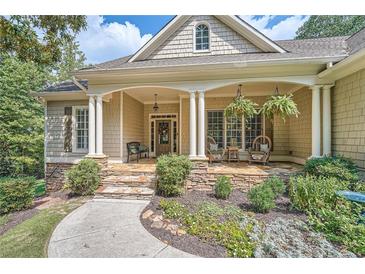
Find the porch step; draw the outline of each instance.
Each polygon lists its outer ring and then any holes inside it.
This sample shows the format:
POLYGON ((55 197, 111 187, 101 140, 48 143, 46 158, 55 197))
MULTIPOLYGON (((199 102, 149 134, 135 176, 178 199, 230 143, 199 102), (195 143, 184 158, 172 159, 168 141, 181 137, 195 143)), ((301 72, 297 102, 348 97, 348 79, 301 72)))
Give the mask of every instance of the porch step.
POLYGON ((141 187, 119 186, 101 186, 96 192, 95 197, 93 197, 97 199, 99 198, 130 199, 137 200, 147 200, 151 199, 154 194, 154 190, 150 188, 146 187, 141 187))
POLYGON ((142 174, 136 175, 126 175, 124 172, 123 175, 109 175, 102 180, 102 181, 103 186, 119 186, 140 187, 149 187, 153 188, 155 186, 156 180, 156 176, 153 174, 146 175, 142 174))

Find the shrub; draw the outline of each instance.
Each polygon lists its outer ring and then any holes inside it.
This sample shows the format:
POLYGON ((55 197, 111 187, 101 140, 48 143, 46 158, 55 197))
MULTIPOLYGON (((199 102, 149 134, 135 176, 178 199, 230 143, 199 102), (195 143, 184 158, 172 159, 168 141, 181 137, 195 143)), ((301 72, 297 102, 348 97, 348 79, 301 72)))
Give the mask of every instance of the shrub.
POLYGON ((325 207, 329 205, 334 205, 339 198, 336 194, 336 191, 346 189, 347 185, 347 182, 337 180, 336 178, 315 177, 313 176, 308 175, 304 176, 299 176, 290 178, 289 191, 289 195, 293 206, 299 210, 306 212, 313 212, 325 207))
POLYGON ((28 177, 10 178, 6 177, 1 179, 0 180, 0 214, 3 214, 11 212, 25 209, 29 208, 32 204, 33 199, 34 195, 34 188, 36 181, 34 177, 28 177))
POLYGON ((185 218, 188 213, 188 211, 186 207, 178 202, 173 200, 169 200, 161 199, 159 205, 162 210, 163 208, 164 214, 165 216, 170 219, 178 219, 185 218))
POLYGON ((271 188, 268 184, 262 184, 253 188, 248 192, 248 196, 251 203, 255 211, 263 213, 267 213, 268 212, 273 208, 275 207, 275 201, 274 203, 275 195, 271 188))
POLYGON ((318 177, 334 177, 338 179, 338 180, 342 180, 346 181, 350 183, 356 183, 359 179, 358 171, 355 164, 349 159, 345 158, 341 156, 330 157, 326 156, 327 157, 313 158, 307 161, 304 166, 304 170, 307 174, 318 177))
POLYGON ((66 188, 71 190, 71 192, 77 195, 90 195, 94 194, 100 182, 100 178, 99 174, 101 169, 97 162, 91 159, 83 159, 76 165, 66 172, 67 183, 65 186, 66 188))
POLYGON ((158 157, 157 161, 156 170, 158 177, 157 192, 164 196, 175 196, 179 195, 183 192, 185 184, 185 180, 191 171, 192 165, 191 161, 189 160, 187 156, 181 155, 180 156, 170 154, 172 155, 163 155, 158 157))
POLYGON ((358 222, 360 214, 365 207, 355 203, 350 202, 336 195, 336 191, 348 189, 348 182, 339 180, 334 177, 327 178, 325 177, 317 177, 308 175, 290 178, 289 194, 292 204, 294 207, 307 213, 310 224, 318 231, 324 233, 327 238, 340 244, 344 245, 351 251, 360 255, 365 255, 365 226, 358 222))
POLYGON ((229 177, 225 176, 219 176, 217 179, 214 190, 215 190, 215 196, 220 199, 227 199, 231 193, 232 191, 231 181, 229 177))
POLYGON ((276 176, 275 176, 267 178, 264 182, 264 184, 268 185, 272 190, 275 195, 275 197, 277 197, 285 193, 286 189, 285 183, 284 183, 282 179, 276 176))

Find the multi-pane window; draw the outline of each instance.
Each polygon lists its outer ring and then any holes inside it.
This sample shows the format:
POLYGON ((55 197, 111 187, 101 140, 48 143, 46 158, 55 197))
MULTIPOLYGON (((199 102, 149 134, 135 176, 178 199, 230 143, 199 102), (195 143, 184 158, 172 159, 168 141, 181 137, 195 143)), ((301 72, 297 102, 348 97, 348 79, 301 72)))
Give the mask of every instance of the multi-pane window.
POLYGON ((226 120, 226 146, 236 146, 240 148, 242 147, 242 118, 240 117, 227 117, 226 120))
POLYGON ((219 149, 224 147, 224 116, 223 111, 208 111, 207 116, 208 116, 207 123, 207 131, 208 129, 207 135, 211 137, 215 140, 218 145, 219 149))
POLYGON ((195 32, 195 50, 199 51, 200 50, 209 50, 209 29, 207 25, 203 24, 200 24, 196 27, 195 32))
POLYGON ((177 153, 177 136, 178 138, 177 133, 177 121, 173 121, 173 152, 176 153, 177 153))
POLYGON ((78 107, 76 108, 75 109, 75 133, 76 149, 80 151, 87 150, 88 148, 88 109, 85 107, 78 107))
POLYGON ((247 149, 251 147, 252 147, 252 143, 254 139, 258 136, 263 134, 263 122, 262 115, 260 114, 256 114, 258 115, 255 115, 251 118, 246 120, 245 125, 245 148, 247 149))

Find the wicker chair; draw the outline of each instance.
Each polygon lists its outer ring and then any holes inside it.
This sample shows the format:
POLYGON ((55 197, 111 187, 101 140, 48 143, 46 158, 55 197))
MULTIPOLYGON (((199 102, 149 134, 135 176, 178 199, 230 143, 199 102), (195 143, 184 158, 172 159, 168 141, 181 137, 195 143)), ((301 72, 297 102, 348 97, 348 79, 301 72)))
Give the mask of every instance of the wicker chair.
POLYGON ((219 162, 223 161, 225 153, 225 150, 221 148, 218 148, 218 145, 213 137, 209 136, 208 135, 206 146, 207 156, 209 160, 209 163, 215 162, 219 162), (216 146, 216 148, 214 148, 212 147, 216 146))
POLYGON ((248 151, 249 155, 248 160, 250 164, 253 162, 257 162, 262 163, 266 165, 269 161, 270 156, 272 147, 272 142, 270 138, 266 136, 262 135, 260 135, 255 138, 252 144, 252 146, 248 151))

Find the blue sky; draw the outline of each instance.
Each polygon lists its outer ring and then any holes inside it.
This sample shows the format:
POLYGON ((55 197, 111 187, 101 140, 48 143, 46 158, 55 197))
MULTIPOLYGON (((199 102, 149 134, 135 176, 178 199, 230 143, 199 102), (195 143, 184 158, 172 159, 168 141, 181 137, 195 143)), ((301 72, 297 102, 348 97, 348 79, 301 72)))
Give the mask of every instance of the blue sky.
MULTIPOLYGON (((132 54, 135 52, 174 17, 166 15, 161 16, 141 15, 136 16, 124 15, 117 16, 87 16, 88 25, 88 29, 79 34, 78 38, 81 48, 85 53, 88 63, 98 63, 109 60, 132 54)), ((299 15, 291 16, 254 15, 250 16, 246 15, 240 17, 270 38, 274 40, 290 39, 294 38, 296 30, 308 19, 308 16, 299 15)))

